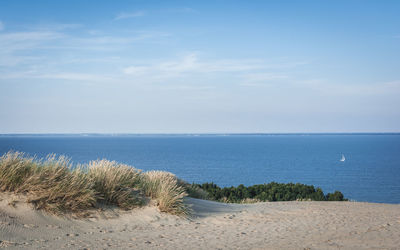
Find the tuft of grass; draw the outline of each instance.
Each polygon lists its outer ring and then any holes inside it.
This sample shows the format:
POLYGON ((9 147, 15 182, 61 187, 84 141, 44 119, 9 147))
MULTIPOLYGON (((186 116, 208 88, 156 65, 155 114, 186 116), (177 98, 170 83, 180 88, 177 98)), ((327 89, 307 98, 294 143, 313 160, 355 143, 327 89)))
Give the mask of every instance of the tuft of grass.
POLYGON ((79 213, 86 209, 93 208, 96 204, 96 198, 92 183, 89 177, 85 172, 83 167, 73 168, 69 159, 63 156, 57 157, 54 155, 49 155, 44 161, 39 163, 33 170, 30 175, 16 191, 23 193, 27 193, 29 197, 28 202, 32 203, 36 209, 42 209, 57 214, 66 212, 79 213))
POLYGON ((186 196, 185 187, 178 183, 178 179, 171 173, 159 171, 153 171, 144 173, 130 166, 106 160, 97 160, 85 165, 73 166, 69 159, 63 156, 50 155, 44 159, 36 159, 19 152, 9 152, 0 157, 0 191, 26 194, 29 202, 33 204, 36 209, 42 209, 48 212, 56 214, 73 213, 77 215, 87 215, 88 210, 97 206, 101 203, 115 205, 123 209, 131 209, 144 203, 144 195, 156 200, 160 211, 178 215, 187 215, 189 211, 182 200, 186 196))
POLYGON ((210 198, 208 193, 197 185, 193 183, 194 184, 190 184, 180 179, 178 179, 178 184, 184 188, 189 197, 200 199, 209 200, 210 198))
POLYGON ((12 192, 19 188, 32 173, 37 167, 37 163, 34 162, 34 158, 26 157, 23 153, 11 151, 1 156, 0 161, 0 191, 8 191, 12 192))
POLYGON ((93 161, 88 164, 88 174, 90 179, 94 185, 94 189, 99 199, 100 199, 109 204, 114 204, 124 209, 129 209, 142 204, 142 198, 139 191, 136 189, 140 181, 140 171, 130 166, 116 163, 115 161, 101 160, 93 161))
POLYGON ((175 175, 171 173, 163 171, 150 171, 145 173, 144 173, 141 179, 141 186, 147 196, 149 196, 157 201, 157 204, 161 212, 165 212, 177 215, 187 215, 189 211, 188 207, 184 204, 183 199, 186 195, 185 188, 178 184, 178 180, 175 175))

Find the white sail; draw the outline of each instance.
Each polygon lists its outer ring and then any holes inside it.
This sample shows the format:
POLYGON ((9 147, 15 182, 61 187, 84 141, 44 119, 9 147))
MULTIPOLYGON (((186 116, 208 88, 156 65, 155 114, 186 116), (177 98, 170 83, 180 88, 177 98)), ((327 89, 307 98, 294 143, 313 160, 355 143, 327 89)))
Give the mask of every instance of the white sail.
POLYGON ((340 160, 342 162, 346 161, 345 160, 345 157, 342 153, 342 156, 340 160))

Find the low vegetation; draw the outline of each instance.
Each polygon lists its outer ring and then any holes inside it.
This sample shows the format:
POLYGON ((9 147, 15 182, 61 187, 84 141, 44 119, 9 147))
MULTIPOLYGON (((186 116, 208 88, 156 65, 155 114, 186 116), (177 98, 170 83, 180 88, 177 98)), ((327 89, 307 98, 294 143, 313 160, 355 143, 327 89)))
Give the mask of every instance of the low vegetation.
POLYGON ((285 184, 273 183, 246 187, 242 185, 235 187, 226 187, 222 188, 213 183, 195 184, 189 184, 179 179, 171 173, 160 171, 143 172, 130 166, 107 160, 97 160, 84 165, 73 166, 67 157, 51 155, 44 159, 38 159, 19 152, 9 152, 0 157, 0 191, 26 195, 28 201, 37 209, 41 209, 56 214, 72 213, 83 216, 88 214, 92 209, 104 204, 117 206, 127 210, 144 204, 150 199, 155 200, 160 211, 178 215, 186 215, 190 212, 183 199, 186 195, 196 198, 235 203, 252 203, 260 201, 320 200, 322 201, 345 200, 339 190, 332 194, 324 195, 321 189, 301 184, 285 184))
POLYGON ((29 203, 33 204, 36 209, 42 209, 51 213, 58 214, 73 213, 79 215, 86 215, 90 209, 95 208, 102 204, 114 205, 124 209, 130 209, 144 204, 149 197, 156 200, 160 211, 178 215, 186 215, 188 210, 183 202, 183 198, 186 194, 184 188, 178 184, 178 180, 173 174, 159 171, 142 172, 130 166, 106 160, 93 161, 85 165, 73 166, 68 159, 62 156, 58 157, 51 155, 44 159, 37 159, 18 152, 9 152, 0 157, 0 191, 4 191, 27 195, 29 203))
POLYGON ((102 160, 97 160, 89 163, 87 167, 87 175, 92 184, 93 189, 97 195, 96 199, 99 202, 116 205, 124 209, 130 209, 142 204, 143 200, 140 195, 140 191, 138 188, 141 181, 141 172, 133 167, 123 164, 119 164, 114 161, 102 160))
POLYGON ((345 200, 342 193, 338 191, 324 195, 323 191, 319 188, 315 188, 311 185, 298 184, 289 183, 287 184, 272 182, 268 184, 255 185, 247 187, 243 185, 240 185, 236 187, 226 187, 222 188, 213 183, 195 184, 190 185, 188 189, 196 194, 196 190, 202 190, 207 193, 206 198, 212 200, 231 203, 253 203, 259 201, 286 201, 303 200, 326 201, 343 201, 345 200))
POLYGON ((143 174, 142 177, 141 186, 144 191, 146 195, 156 200, 160 211, 175 214, 187 214, 188 210, 187 206, 185 206, 183 202, 183 198, 187 195, 183 186, 179 184, 179 180, 172 173, 161 171, 150 171, 143 174))
POLYGON ((94 206, 96 201, 96 195, 88 176, 81 168, 72 169, 68 159, 62 156, 57 158, 52 154, 44 160, 38 160, 34 158, 28 157, 21 153, 17 152, 11 152, 4 155, 0 158, 0 191, 8 191, 16 193, 23 193, 28 195, 28 201, 34 205, 38 209, 43 209, 55 213, 59 213, 63 211, 70 211, 76 213, 94 206))

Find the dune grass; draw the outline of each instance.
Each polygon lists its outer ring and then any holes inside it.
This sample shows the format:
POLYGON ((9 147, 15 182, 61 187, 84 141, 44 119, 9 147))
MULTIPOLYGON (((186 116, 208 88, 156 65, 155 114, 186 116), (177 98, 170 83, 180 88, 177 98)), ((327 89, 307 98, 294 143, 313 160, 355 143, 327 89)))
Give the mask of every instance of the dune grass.
POLYGON ((130 166, 116 163, 115 161, 101 160, 89 162, 87 169, 88 169, 88 176, 93 184, 93 188, 97 195, 97 199, 109 204, 114 204, 124 209, 130 209, 143 204, 143 200, 137 187, 139 186, 141 178, 140 177, 140 171, 130 166))
POLYGON ((44 159, 37 159, 18 152, 9 152, 0 157, 0 191, 24 194, 28 195, 28 202, 32 203, 36 209, 42 209, 50 213, 59 214, 71 213, 84 215, 91 209, 103 204, 115 205, 123 209, 130 209, 145 204, 146 196, 156 200, 160 211, 178 215, 188 215, 188 210, 183 202, 183 198, 186 194, 184 188, 178 184, 177 178, 171 173, 158 171, 142 172, 130 166, 106 160, 97 160, 85 165, 73 166, 67 157, 51 155, 44 159))
POLYGON ((38 165, 34 158, 29 157, 25 157, 24 153, 14 152, 10 152, 3 155, 0 159, 0 191, 16 191, 25 181, 28 177, 32 175, 33 171, 38 167, 38 165))
POLYGON ((80 167, 73 169, 68 159, 62 156, 58 157, 54 155, 50 155, 45 159, 38 160, 31 157, 26 157, 23 153, 17 152, 10 152, 0 157, 0 183, 1 191, 8 191, 16 193, 23 193, 28 195, 28 202, 33 204, 35 208, 45 210, 49 212, 57 214, 66 211, 77 213, 88 208, 94 207, 96 200, 95 194, 88 176, 80 167))
POLYGON ((184 187, 180 185, 178 180, 175 175, 171 173, 162 171, 150 171, 145 173, 142 177, 141 186, 144 191, 146 195, 156 200, 160 211, 180 215, 184 215, 188 213, 188 209, 183 202, 183 199, 187 194, 184 187))

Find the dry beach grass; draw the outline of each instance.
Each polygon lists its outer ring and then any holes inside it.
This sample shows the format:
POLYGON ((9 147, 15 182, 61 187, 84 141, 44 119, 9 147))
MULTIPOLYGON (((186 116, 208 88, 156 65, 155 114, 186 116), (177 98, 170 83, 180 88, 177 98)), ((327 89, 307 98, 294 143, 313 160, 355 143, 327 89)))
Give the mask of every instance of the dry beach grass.
POLYGON ((171 173, 162 171, 150 171, 145 173, 142 177, 141 185, 146 194, 157 201, 157 204, 161 212, 165 212, 173 214, 181 215, 185 215, 188 213, 188 209, 183 202, 183 198, 187 195, 186 194, 184 187, 178 184, 178 180, 175 175, 171 173))
POLYGON ((26 156, 19 152, 10 152, 3 155, 0 159, 0 190, 28 196, 27 202, 33 204, 36 209, 42 209, 53 214, 63 214, 70 213, 83 216, 101 204, 114 205, 123 209, 130 209, 144 204, 148 198, 156 199, 160 211, 180 215, 187 215, 187 209, 183 202, 183 198, 186 194, 184 188, 178 184, 178 180, 173 174, 160 171, 153 171, 144 173, 130 166, 106 160, 93 161, 86 165, 73 166, 66 157, 51 155, 44 159, 38 159, 26 156))

